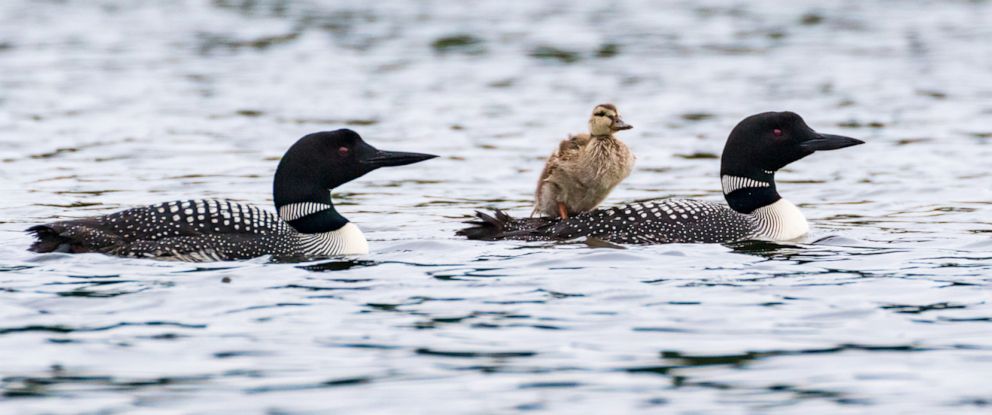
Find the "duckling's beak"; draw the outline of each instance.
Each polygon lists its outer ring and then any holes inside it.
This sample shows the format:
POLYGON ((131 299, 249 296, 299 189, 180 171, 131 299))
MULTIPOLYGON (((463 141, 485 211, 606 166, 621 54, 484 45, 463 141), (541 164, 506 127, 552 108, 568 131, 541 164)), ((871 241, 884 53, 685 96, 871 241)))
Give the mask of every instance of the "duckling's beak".
POLYGON ((401 152, 377 150, 371 156, 361 161, 373 170, 382 167, 401 166, 415 163, 438 157, 436 155, 408 152, 401 152))
POLYGON ((613 121, 612 129, 615 131, 627 130, 633 128, 633 126, 624 122, 624 120, 618 116, 613 121))
POLYGON ((844 136, 827 134, 822 134, 816 133, 813 138, 799 144, 799 146, 805 150, 812 152, 817 151, 833 150, 861 144, 864 144, 864 141, 857 139, 844 136))

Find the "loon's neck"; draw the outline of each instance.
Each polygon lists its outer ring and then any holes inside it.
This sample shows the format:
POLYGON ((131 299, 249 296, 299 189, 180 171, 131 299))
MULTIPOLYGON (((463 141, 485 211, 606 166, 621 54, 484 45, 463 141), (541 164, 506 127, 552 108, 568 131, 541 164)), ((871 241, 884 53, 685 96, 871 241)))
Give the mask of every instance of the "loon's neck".
POLYGON ((309 234, 324 233, 338 230, 350 222, 337 212, 333 204, 330 191, 316 186, 307 188, 297 186, 287 187, 280 187, 277 180, 274 191, 274 199, 275 207, 279 217, 300 233, 309 234))
POLYGON ((774 171, 757 170, 738 175, 725 173, 720 176, 724 194, 728 204, 735 211, 753 216, 756 220, 758 227, 756 238, 766 240, 779 241, 794 240, 806 234, 809 229, 806 219, 798 207, 780 196, 777 191, 774 179, 774 171))
POLYGON ((770 205, 782 199, 777 191, 774 176, 774 171, 756 169, 736 174, 731 171, 721 171, 721 181, 724 195, 729 207, 738 212, 748 214, 759 208, 770 205))

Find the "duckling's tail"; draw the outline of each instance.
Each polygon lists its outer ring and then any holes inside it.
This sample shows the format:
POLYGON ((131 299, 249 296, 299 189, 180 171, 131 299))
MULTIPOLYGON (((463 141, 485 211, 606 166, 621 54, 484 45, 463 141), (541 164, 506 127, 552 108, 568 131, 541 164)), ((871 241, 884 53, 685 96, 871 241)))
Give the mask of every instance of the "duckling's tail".
POLYGON ((526 240, 541 239, 530 233, 554 221, 552 218, 525 218, 517 219, 512 217, 497 208, 492 215, 476 210, 476 220, 465 222, 473 226, 456 231, 456 235, 464 236, 471 240, 485 240, 489 241, 509 239, 526 240))

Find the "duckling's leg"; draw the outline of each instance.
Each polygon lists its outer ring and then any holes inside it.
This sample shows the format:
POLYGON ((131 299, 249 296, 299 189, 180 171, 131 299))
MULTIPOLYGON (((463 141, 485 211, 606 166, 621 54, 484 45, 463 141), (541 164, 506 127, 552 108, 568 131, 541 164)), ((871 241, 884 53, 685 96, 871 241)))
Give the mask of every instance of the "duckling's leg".
POLYGON ((566 206, 563 202, 559 202, 557 203, 560 217, 563 221, 569 219, 568 211, 567 210, 566 206))

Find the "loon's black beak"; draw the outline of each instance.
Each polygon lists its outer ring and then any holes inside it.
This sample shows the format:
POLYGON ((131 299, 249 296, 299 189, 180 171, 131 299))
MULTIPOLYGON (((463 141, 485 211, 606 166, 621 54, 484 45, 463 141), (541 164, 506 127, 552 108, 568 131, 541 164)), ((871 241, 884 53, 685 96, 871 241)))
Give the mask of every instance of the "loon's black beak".
POLYGON ((376 152, 362 162, 374 169, 382 167, 399 166, 411 164, 438 157, 435 155, 421 153, 388 151, 376 150, 376 152))
POLYGON ((817 134, 811 139, 800 143, 799 146, 804 149, 812 152, 817 151, 834 150, 861 144, 864 144, 864 141, 857 139, 844 136, 827 134, 817 134))

